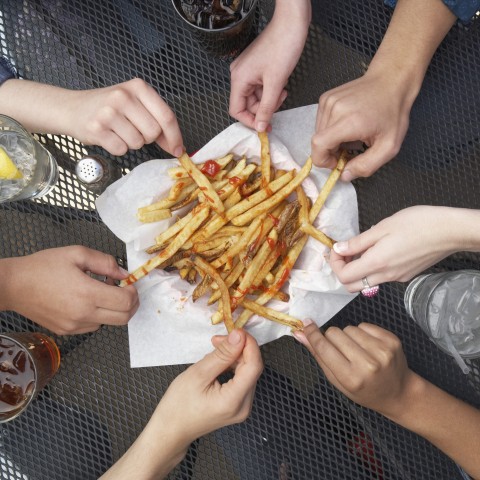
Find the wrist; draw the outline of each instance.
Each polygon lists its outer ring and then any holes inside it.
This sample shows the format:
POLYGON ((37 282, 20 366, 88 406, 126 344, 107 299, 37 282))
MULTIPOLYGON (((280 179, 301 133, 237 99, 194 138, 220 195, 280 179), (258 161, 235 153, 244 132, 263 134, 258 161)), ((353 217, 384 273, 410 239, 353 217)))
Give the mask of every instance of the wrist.
POLYGON ((400 398, 396 398, 394 404, 389 406, 384 410, 379 412, 394 422, 407 428, 408 428, 412 421, 415 422, 417 406, 422 403, 429 383, 423 378, 414 372, 410 370, 407 377, 405 387, 400 398))
POLYGON ((451 253, 461 251, 480 252, 480 210, 461 208, 452 208, 444 207, 448 215, 444 220, 446 225, 450 225, 449 230, 453 236, 452 243, 451 253))

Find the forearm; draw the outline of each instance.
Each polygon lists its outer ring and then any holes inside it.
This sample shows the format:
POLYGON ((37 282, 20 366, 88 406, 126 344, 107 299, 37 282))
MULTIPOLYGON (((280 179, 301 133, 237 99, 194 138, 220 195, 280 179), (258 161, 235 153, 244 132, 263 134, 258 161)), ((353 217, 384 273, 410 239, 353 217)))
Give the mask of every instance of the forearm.
POLYGON ((187 447, 184 443, 174 438, 175 433, 167 423, 163 421, 157 410, 145 428, 137 439, 128 450, 101 478, 103 480, 128 480, 132 478, 140 480, 157 480, 166 477, 170 471, 174 469, 176 465, 182 461, 186 453, 187 447))
POLYGON ((299 25, 306 39, 308 28, 311 21, 311 0, 276 0, 273 20, 285 22, 286 24, 290 23, 293 25, 299 25))
POLYGON ((450 395, 414 373, 407 394, 398 403, 399 407, 397 411, 383 413, 391 420, 425 438, 460 465, 465 471, 475 478, 480 478, 480 411, 450 395))
POLYGON ((439 235, 439 239, 443 240, 443 245, 439 246, 448 254, 463 251, 480 252, 480 210, 463 208, 441 207, 434 207, 437 210, 436 215, 439 219, 438 223, 441 227, 444 233, 443 235, 439 235))
POLYGON ((410 99, 412 103, 418 94, 428 66, 435 51, 456 20, 455 16, 444 4, 441 0, 399 0, 396 6, 389 26, 381 44, 369 67, 369 71, 387 73, 391 78, 409 89, 410 99))
POLYGON ((36 133, 70 134, 71 127, 65 122, 65 117, 62 113, 71 103, 75 96, 75 91, 54 86, 25 80, 12 79, 5 82, 0 88, 0 113, 10 116, 22 124, 28 131, 36 133))
POLYGON ((0 259, 0 311, 13 310, 14 301, 12 297, 13 293, 12 289, 14 288, 12 284, 13 277, 15 269, 16 258, 6 258, 4 259, 0 259))

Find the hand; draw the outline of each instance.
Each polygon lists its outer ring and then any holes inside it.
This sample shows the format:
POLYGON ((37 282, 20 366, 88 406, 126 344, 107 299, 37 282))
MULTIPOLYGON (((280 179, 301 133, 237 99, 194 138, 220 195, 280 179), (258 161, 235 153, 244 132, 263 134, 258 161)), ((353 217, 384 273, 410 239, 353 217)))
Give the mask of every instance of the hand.
POLYGON ((114 280, 121 280, 129 274, 119 267, 112 256, 80 246, 73 246, 46 250, 27 256, 1 260, 7 271, 0 269, 7 277, 5 309, 13 310, 19 313, 59 335, 84 333, 97 330, 102 324, 115 325, 125 325, 138 308, 138 297, 135 287, 121 288, 101 282, 90 277, 86 272, 104 275, 114 280))
POLYGON ((387 218, 363 233, 346 241, 335 243, 330 256, 330 265, 335 274, 350 292, 360 291, 363 287, 361 279, 366 276, 370 285, 377 285, 384 282, 397 281, 405 282, 452 253, 462 250, 475 250, 480 245, 475 246, 474 236, 479 237, 472 228, 480 218, 479 212, 474 210, 429 206, 415 206, 403 210, 387 218))
POLYGON ((341 177, 343 181, 350 181, 358 177, 368 177, 395 156, 398 152, 408 129, 410 111, 416 94, 409 91, 408 86, 397 82, 390 73, 381 71, 375 72, 368 71, 364 76, 327 92, 320 97, 316 123, 316 132, 312 138, 312 160, 318 167, 333 168, 336 164, 339 150, 350 143, 364 142, 369 148, 365 152, 352 159, 347 165, 341 177))
POLYGON ((405 406, 404 402, 417 379, 414 373, 408 368, 406 360, 400 341, 394 334, 375 325, 362 323, 357 327, 349 326, 342 330, 336 327, 329 327, 324 336, 315 324, 308 325, 303 332, 295 332, 295 337, 308 348, 331 383, 354 402, 388 416, 396 415, 405 406))
POLYGON ((250 413, 256 384, 263 368, 261 354, 254 338, 240 328, 230 333, 228 337, 217 336, 212 338, 215 350, 187 369, 172 382, 143 431, 126 453, 102 476, 102 480, 135 478, 139 479, 164 478, 184 457, 191 442, 196 439, 218 428, 245 420, 250 413), (234 368, 234 377, 222 386, 216 378, 230 368, 234 368))
POLYGON ((263 367, 260 351, 254 338, 241 329, 235 329, 226 337, 214 337, 212 340, 215 350, 193 365, 175 379, 163 397, 154 415, 161 416, 168 425, 167 431, 175 433, 179 443, 188 445, 195 439, 224 426, 244 421, 248 416, 251 409, 256 383, 262 371, 263 367), (232 366, 234 370, 234 377, 226 383, 220 384, 217 377, 232 366))
POLYGON ((140 149, 143 145, 155 142, 164 150, 175 156, 180 156, 184 150, 182 136, 175 115, 165 102, 152 87, 142 80, 137 78, 114 86, 89 90, 72 91, 66 96, 67 102, 65 106, 64 113, 69 134, 87 145, 98 145, 104 148, 113 155, 119 156, 124 154, 130 149, 140 149))
POLYGON ((297 63, 305 43, 311 14, 310 9, 310 2, 301 1, 289 2, 277 1, 273 18, 261 34, 230 66, 231 74, 230 115, 247 126, 260 132, 267 131, 272 115, 281 105, 287 96, 287 92, 284 88, 290 75, 297 63))

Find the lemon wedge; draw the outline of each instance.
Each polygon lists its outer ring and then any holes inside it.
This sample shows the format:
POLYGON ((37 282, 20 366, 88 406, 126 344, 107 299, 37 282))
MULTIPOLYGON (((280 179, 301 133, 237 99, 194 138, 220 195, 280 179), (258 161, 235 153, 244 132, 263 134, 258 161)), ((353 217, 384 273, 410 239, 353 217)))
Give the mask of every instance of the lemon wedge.
POLYGON ((4 180, 15 179, 19 179, 23 178, 23 175, 18 169, 12 160, 4 149, 0 147, 0 179, 4 180))

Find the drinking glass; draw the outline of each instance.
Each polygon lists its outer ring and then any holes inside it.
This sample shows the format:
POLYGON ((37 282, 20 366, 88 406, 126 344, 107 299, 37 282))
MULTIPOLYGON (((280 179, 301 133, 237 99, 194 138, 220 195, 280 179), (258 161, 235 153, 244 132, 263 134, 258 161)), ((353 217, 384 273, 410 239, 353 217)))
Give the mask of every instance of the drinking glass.
POLYGON ((0 334, 0 424, 14 419, 24 411, 36 395, 54 376, 60 365, 60 352, 55 342, 48 336, 40 333, 19 332, 0 334))
POLYGON ((8 155, 22 175, 20 179, 0 179, 0 203, 18 200, 36 198, 48 194, 55 185, 58 179, 58 167, 55 159, 46 148, 42 146, 39 142, 16 121, 8 116, 0 115, 0 146, 8 155))

